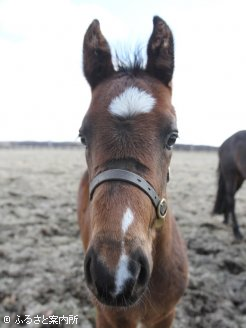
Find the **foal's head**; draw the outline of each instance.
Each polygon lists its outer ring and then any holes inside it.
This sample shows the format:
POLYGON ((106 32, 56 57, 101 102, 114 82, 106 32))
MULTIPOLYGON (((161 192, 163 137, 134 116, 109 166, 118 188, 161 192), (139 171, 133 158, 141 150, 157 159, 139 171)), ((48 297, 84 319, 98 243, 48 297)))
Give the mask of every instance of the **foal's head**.
MULTIPOLYGON (((129 67, 119 67, 116 71, 113 67, 109 45, 100 30, 99 22, 94 20, 89 27, 84 37, 83 56, 84 74, 91 87, 92 95, 91 103, 80 130, 81 141, 86 146, 86 157, 88 168, 89 184, 100 174, 113 169, 127 170, 140 176, 153 188, 160 199, 165 198, 169 164, 171 156, 171 149, 177 137, 177 132, 175 112, 171 103, 172 87, 171 82, 174 66, 174 59, 173 36, 167 24, 160 17, 154 17, 153 24, 153 31, 148 43, 147 52, 147 63, 144 69, 137 61, 129 67)), ((85 265, 85 274, 88 287, 101 303, 113 306, 128 306, 134 304, 144 292, 148 284, 154 264, 154 249, 158 234, 162 233, 165 229, 167 222, 162 226, 166 212, 162 209, 163 218, 158 216, 156 207, 147 191, 127 181, 121 181, 115 177, 111 180, 100 183, 91 191, 89 203, 87 210, 87 220, 83 225, 82 236, 86 252, 85 265)), ((166 206, 165 200, 161 205, 166 206)))

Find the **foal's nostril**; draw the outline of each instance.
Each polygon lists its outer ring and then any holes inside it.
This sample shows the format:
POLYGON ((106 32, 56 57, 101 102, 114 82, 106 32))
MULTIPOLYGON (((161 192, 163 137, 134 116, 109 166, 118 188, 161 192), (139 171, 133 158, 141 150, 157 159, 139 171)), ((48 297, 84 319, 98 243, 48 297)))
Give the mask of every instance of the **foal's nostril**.
POLYGON ((100 259, 92 247, 87 253, 85 259, 84 264, 84 268, 85 278, 87 285, 92 292, 98 299, 103 300, 107 298, 110 291, 114 289, 114 280, 111 275, 107 268, 100 259))
POLYGON ((129 288, 131 288, 131 295, 137 297, 138 297, 142 294, 145 289, 148 282, 150 273, 148 260, 142 251, 138 250, 138 251, 133 254, 132 254, 130 263, 129 264, 129 270, 131 273, 132 280, 128 281, 128 288, 126 288, 124 293, 127 289, 129 294, 129 288))
POLYGON ((89 254, 87 254, 85 258, 84 264, 84 268, 85 278, 88 285, 91 285, 92 283, 91 266, 91 255, 89 254))
POLYGON ((145 255, 141 252, 137 252, 136 256, 136 260, 138 264, 138 273, 136 277, 136 281, 135 286, 136 291, 141 290, 145 287, 148 282, 149 278, 149 266, 148 261, 145 255))
POLYGON ((137 281, 139 286, 145 286, 148 280, 148 271, 147 267, 140 264, 141 265, 140 270, 137 281))

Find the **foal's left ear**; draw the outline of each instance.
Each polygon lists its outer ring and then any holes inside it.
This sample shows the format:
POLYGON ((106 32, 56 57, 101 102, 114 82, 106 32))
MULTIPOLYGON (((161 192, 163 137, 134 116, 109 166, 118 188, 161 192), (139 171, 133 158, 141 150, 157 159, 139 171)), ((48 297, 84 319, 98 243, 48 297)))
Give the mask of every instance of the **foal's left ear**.
POLYGON ((92 89, 93 89, 103 80, 109 77, 114 72, 114 68, 112 62, 111 53, 109 45, 107 41, 101 33, 99 21, 95 19, 88 28, 84 37, 83 48, 83 66, 84 74, 86 78, 92 89))
POLYGON ((174 42, 172 33, 168 25, 160 17, 156 16, 153 19, 153 31, 148 43, 147 52, 148 57, 147 62, 146 71, 151 75, 157 78, 161 81, 167 86, 169 86, 172 79, 174 68, 174 42))

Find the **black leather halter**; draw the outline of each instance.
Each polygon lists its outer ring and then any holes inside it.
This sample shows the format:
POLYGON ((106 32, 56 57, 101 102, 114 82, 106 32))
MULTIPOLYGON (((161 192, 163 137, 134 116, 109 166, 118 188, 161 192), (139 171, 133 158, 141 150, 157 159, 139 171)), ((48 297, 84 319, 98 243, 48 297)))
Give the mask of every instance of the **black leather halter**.
POLYGON ((164 221, 167 211, 167 204, 165 199, 160 199, 154 188, 144 179, 140 176, 132 172, 127 170, 117 169, 110 169, 103 172, 94 177, 90 184, 89 189, 90 200, 92 199, 94 191, 98 186, 104 182, 111 181, 122 181, 127 182, 139 188, 149 197, 153 204, 156 210, 157 219, 164 221))

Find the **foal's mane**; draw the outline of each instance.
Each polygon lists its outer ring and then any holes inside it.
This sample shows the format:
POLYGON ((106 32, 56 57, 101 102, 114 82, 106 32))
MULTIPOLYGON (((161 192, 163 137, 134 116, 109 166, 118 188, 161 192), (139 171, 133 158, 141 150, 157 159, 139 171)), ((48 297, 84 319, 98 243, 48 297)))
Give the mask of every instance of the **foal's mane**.
POLYGON ((117 71, 117 72, 122 73, 126 75, 131 75, 136 76, 141 73, 144 72, 145 66, 145 61, 143 57, 142 51, 139 47, 134 50, 133 54, 128 51, 123 51, 125 52, 120 54, 117 52, 115 53, 114 64, 117 71))

